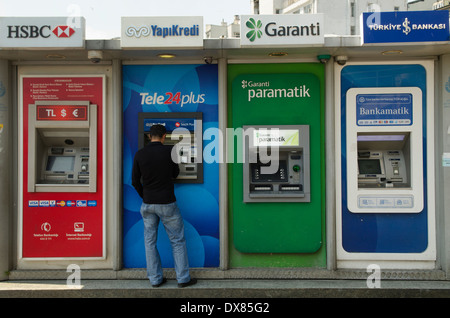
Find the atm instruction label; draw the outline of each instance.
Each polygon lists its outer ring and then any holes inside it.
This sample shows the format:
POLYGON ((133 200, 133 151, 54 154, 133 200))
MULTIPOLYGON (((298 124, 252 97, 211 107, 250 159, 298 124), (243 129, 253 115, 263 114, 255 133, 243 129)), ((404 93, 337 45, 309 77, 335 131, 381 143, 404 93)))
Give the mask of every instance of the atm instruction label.
POLYGON ((406 93, 400 93, 398 94, 360 94, 356 95, 356 118, 358 126, 385 126, 389 125, 397 126, 412 125, 413 121, 413 101, 412 94, 406 93))

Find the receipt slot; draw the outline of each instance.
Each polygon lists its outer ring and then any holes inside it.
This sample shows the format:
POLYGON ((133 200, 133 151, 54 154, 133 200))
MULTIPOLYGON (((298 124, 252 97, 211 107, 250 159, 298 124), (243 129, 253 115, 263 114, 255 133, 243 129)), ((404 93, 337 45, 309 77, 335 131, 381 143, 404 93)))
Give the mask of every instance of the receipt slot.
POLYGON ((160 124, 166 127, 166 134, 165 145, 172 147, 172 159, 179 165, 180 171, 179 176, 173 181, 176 183, 203 183, 202 144, 202 112, 179 112, 165 113, 143 112, 138 114, 139 126, 139 148, 142 148, 150 142, 151 142, 149 134, 151 126, 155 124, 160 124))
POLYGON ((347 93, 347 157, 348 207, 350 212, 357 213, 420 213, 424 206, 423 192, 424 194, 422 130, 422 95, 420 89, 412 87, 406 88, 383 88, 382 92, 377 88, 352 88, 347 93))
POLYGON ((97 173, 96 169, 97 163, 97 105, 93 105, 86 101, 38 101, 29 105, 28 136, 28 192, 97 192, 97 173))
POLYGON ((310 202, 310 170, 309 125, 287 125, 285 126, 244 126, 244 135, 245 154, 243 171, 244 193, 244 202, 310 202))

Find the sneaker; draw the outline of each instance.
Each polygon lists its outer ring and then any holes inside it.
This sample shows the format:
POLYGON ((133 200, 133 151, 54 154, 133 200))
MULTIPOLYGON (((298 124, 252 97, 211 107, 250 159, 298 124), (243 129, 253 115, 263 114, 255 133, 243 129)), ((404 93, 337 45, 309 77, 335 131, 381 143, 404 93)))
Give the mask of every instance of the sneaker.
POLYGON ((178 288, 182 288, 187 287, 193 285, 197 283, 197 279, 195 278, 191 278, 190 281, 189 281, 185 283, 178 283, 178 288))
POLYGON ((161 282, 158 284, 152 285, 153 288, 155 288, 159 287, 168 281, 167 280, 166 278, 163 278, 161 282))

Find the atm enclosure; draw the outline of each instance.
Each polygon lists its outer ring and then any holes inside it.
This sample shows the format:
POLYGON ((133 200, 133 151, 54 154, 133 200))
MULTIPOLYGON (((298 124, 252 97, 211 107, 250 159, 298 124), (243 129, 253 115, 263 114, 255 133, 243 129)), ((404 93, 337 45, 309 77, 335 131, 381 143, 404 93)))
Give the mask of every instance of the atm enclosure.
POLYGON ((178 177, 173 181, 176 183, 203 183, 202 142, 202 112, 174 112, 168 113, 146 112, 142 112, 138 114, 139 126, 139 149, 144 147, 150 142, 150 138, 149 134, 151 125, 160 124, 165 126, 167 132, 164 146, 174 147, 172 153, 176 156, 174 161, 178 163, 180 170, 178 177))
POLYGON ((243 180, 244 202, 310 202, 310 166, 309 125, 292 125, 272 126, 244 126, 244 155, 243 180))
POLYGON ((97 185, 96 178, 97 156, 96 152, 97 146, 97 105, 92 105, 87 101, 38 101, 29 105, 28 182, 28 192, 96 192, 97 185))

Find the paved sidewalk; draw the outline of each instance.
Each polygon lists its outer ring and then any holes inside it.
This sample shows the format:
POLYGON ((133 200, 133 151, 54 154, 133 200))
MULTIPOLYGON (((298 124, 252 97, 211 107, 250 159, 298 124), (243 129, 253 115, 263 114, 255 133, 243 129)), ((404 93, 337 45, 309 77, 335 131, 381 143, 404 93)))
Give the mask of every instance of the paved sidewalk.
POLYGON ((236 280, 229 280, 200 279, 196 285, 184 288, 178 288, 175 280, 169 279, 167 283, 158 288, 152 288, 147 280, 119 280, 81 280, 79 286, 68 286, 65 280, 36 280, 6 281, 0 282, 0 298, 144 298, 234 298, 360 298, 394 298, 403 297, 412 298, 417 297, 424 298, 431 297, 436 298, 450 298, 450 281, 417 281, 389 280, 381 281, 380 288, 368 288, 365 280, 236 280))

